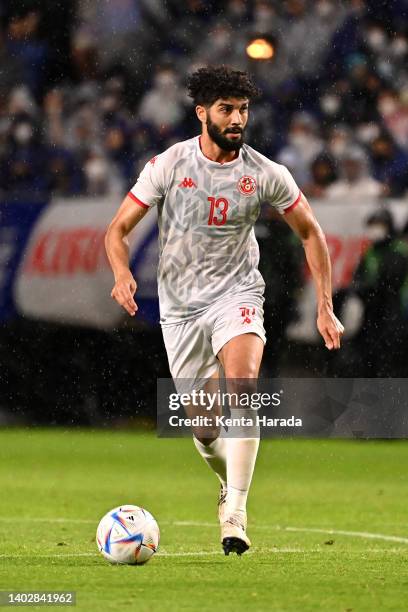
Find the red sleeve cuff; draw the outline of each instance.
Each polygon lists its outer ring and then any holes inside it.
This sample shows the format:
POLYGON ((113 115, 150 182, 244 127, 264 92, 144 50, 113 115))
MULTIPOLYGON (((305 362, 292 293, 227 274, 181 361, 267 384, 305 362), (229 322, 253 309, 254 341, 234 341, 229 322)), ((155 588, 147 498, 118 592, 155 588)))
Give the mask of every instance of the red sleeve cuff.
POLYGON ((136 203, 140 206, 146 209, 150 208, 147 204, 143 203, 140 199, 138 199, 130 190, 127 195, 136 203))
POLYGON ((299 194, 296 200, 289 206, 285 209, 284 210, 284 214, 286 214, 294 209, 300 201, 302 194, 301 190, 300 192, 299 190, 299 194))

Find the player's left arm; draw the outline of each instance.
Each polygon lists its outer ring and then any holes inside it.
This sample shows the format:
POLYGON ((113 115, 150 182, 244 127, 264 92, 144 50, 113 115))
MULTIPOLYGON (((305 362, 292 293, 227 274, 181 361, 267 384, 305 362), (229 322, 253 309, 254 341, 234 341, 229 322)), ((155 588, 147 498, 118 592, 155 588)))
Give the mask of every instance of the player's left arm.
POLYGON ((325 342, 326 347, 330 350, 340 348, 340 343, 344 328, 333 312, 331 276, 331 262, 324 234, 305 196, 302 194, 298 203, 289 211, 283 215, 284 219, 301 240, 305 251, 306 257, 316 288, 318 309, 317 318, 317 327, 325 342))

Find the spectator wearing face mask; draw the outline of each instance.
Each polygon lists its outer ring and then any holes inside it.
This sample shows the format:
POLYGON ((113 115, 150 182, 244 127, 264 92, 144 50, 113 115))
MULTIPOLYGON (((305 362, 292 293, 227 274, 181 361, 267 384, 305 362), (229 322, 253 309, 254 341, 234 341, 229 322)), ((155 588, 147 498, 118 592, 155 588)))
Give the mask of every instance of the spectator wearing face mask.
POLYGON ((369 122, 364 122, 360 123, 355 126, 354 135, 355 139, 361 146, 365 148, 369 148, 373 141, 379 136, 381 132, 381 128, 380 124, 376 122, 371 121, 369 122))
POLYGON ((40 140, 37 128, 29 116, 20 115, 12 125, 4 157, 0 165, 0 188, 14 198, 20 199, 48 197, 50 185, 47 169, 48 158, 47 149, 40 140))
POLYGON ((404 32, 400 31, 396 32, 405 19, 401 13, 400 22, 396 27, 388 25, 380 18, 381 12, 377 10, 375 20, 369 20, 361 33, 361 47, 365 53, 369 55, 371 63, 375 71, 383 80, 398 86, 403 85, 404 79, 400 80, 400 74, 404 68, 404 59, 406 59, 408 50, 408 43, 404 32))
POLYGON ((142 100, 139 109, 138 116, 139 120, 150 125, 160 134, 171 134, 183 120, 185 113, 183 92, 176 73, 173 68, 165 66, 166 67, 159 67, 154 77, 153 86, 145 95, 142 100))
POLYGON ((338 166, 345 153, 353 143, 353 133, 350 127, 343 123, 333 125, 331 129, 329 130, 327 138, 327 149, 329 153, 334 159, 337 166, 338 166))
POLYGON ((103 132, 102 125, 102 118, 100 112, 98 112, 93 95, 88 98, 81 90, 76 97, 75 105, 67 115, 60 115, 59 119, 63 138, 63 146, 74 153, 78 159, 82 161, 90 149, 101 145, 101 136, 103 132))
POLYGON ((392 138, 384 131, 376 137, 370 145, 370 151, 374 177, 386 187, 386 194, 392 197, 403 197, 408 189, 408 154, 396 146, 392 138))
POLYGON ((295 179, 301 188, 310 181, 311 176, 310 171, 312 162, 323 149, 323 143, 318 133, 317 124, 314 118, 305 112, 295 114, 290 125, 287 144, 278 154, 277 158, 279 163, 286 164, 289 158, 291 160, 289 164, 291 171, 294 175, 295 179))
POLYGON ((403 86, 403 79, 399 80, 399 75, 400 71, 402 72, 405 68, 408 56, 408 38, 407 33, 403 29, 398 32, 398 28, 402 26, 397 26, 397 30, 391 42, 390 41, 389 52, 390 60, 393 66, 395 66, 397 74, 396 73, 397 83, 398 86, 403 86))
POLYGON ((385 28, 381 22, 377 20, 368 20, 365 26, 362 30, 362 46, 367 50, 376 56, 380 56, 384 52, 387 47, 387 33, 385 28))
MULTIPOLYGON (((221 64, 228 56, 228 62, 235 65, 235 58, 233 58, 234 48, 238 38, 240 38, 240 34, 234 32, 230 23, 223 20, 216 20, 208 32, 208 36, 201 40, 194 57, 195 61, 207 64, 221 64)), ((243 53, 236 67, 240 69, 240 62, 245 61, 245 56, 243 53)))
POLYGON ((251 28, 253 32, 256 32, 262 35, 268 34, 272 34, 276 35, 284 26, 284 21, 279 14, 275 3, 272 3, 268 0, 255 0, 254 7, 252 13, 252 19, 251 28))
POLYGON ((86 195, 91 196, 116 195, 122 192, 124 187, 124 181, 116 167, 112 165, 106 157, 103 151, 99 147, 95 146, 88 151, 84 160, 83 169, 85 180, 85 191, 86 195))
POLYGON ((322 122, 325 127, 331 125, 336 125, 341 120, 344 112, 342 96, 336 91, 330 88, 322 94, 319 100, 319 104, 322 122))
POLYGON ((337 175, 334 159, 326 153, 322 153, 316 157, 311 166, 311 181, 303 187, 303 191, 307 197, 314 198, 323 198, 326 194, 327 188, 336 181, 337 175))
POLYGON ((377 108, 380 116, 386 129, 397 144, 408 152, 408 102, 403 103, 398 92, 392 89, 384 89, 378 97, 377 108))
POLYGON ((369 174, 367 157, 363 150, 356 146, 350 146, 343 155, 340 164, 340 178, 328 187, 326 194, 329 199, 358 200, 362 200, 372 198, 377 198, 384 194, 384 190, 383 185, 369 174))

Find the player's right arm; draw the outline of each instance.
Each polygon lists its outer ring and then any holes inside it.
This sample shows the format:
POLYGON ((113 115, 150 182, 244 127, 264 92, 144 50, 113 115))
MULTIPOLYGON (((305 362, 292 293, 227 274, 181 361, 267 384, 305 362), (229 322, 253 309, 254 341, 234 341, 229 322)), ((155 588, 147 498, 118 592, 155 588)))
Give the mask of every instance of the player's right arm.
POLYGON ((108 258, 113 271, 115 283, 110 296, 117 301, 131 316, 135 315, 138 308, 134 298, 137 287, 137 283, 132 274, 129 267, 129 244, 127 236, 148 211, 148 208, 137 205, 131 196, 127 195, 123 201, 117 213, 110 224, 106 233, 105 240, 105 245, 108 258))

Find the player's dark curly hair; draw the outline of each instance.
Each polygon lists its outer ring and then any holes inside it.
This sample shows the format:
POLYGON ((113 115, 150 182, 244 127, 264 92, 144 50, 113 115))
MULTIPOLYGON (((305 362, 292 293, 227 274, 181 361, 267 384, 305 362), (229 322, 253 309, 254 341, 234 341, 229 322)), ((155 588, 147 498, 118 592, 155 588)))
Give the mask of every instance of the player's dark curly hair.
POLYGON ((192 98, 195 105, 210 106, 219 98, 227 98, 232 97, 253 99, 260 95, 261 91, 256 86, 246 72, 235 70, 227 66, 222 65, 220 66, 208 66, 199 69, 188 77, 187 82, 188 94, 192 98))

